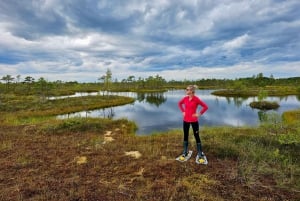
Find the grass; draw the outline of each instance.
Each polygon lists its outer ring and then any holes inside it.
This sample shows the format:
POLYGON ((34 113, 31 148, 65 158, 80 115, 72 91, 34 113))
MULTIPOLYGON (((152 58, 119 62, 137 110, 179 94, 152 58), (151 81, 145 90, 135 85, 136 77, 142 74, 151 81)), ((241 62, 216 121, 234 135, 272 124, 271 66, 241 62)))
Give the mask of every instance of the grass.
MULTIPOLYGON (((158 133, 148 136, 135 136, 136 124, 125 119, 117 120, 94 118, 74 118, 63 120, 46 117, 52 115, 74 111, 83 107, 102 107, 106 104, 120 104, 120 97, 110 97, 112 101, 99 97, 91 97, 76 99, 58 100, 54 103, 46 101, 41 102, 35 97, 24 97, 14 96, 1 99, 0 136, 0 200, 29 200, 33 201, 50 200, 62 201, 69 200, 167 200, 171 201, 194 200, 206 200, 210 201, 229 200, 300 200, 300 163, 299 159, 300 147, 300 134, 299 111, 288 111, 283 114, 283 118, 270 114, 264 116, 262 125, 258 128, 242 127, 217 127, 211 128, 205 127, 201 129, 201 137, 204 149, 209 161, 208 166, 199 166, 194 162, 195 153, 192 159, 185 163, 180 163, 174 160, 182 151, 182 130, 174 130, 162 133, 158 133)), ((190 149, 196 151, 195 141, 191 136, 190 141, 190 149)))
POLYGON ((131 103, 135 100, 133 98, 116 96, 104 96, 100 95, 96 96, 79 97, 62 99, 52 100, 42 100, 36 96, 25 96, 7 95, 9 96, 2 97, 0 101, 0 122, 6 124, 15 124, 13 125, 28 124, 42 122, 49 119, 49 117, 61 114, 66 114, 75 112, 80 111, 86 111, 95 109, 115 106, 125 104, 131 103))
MULTIPOLYGON (((198 166, 194 161, 194 156, 187 163, 179 163, 173 159, 182 151, 182 135, 180 129, 150 136, 134 136, 135 125, 126 120, 80 119, 59 120, 37 125, 13 126, 1 126, 0 137, 1 144, 0 149, 0 179, 1 183, 0 200, 166 200, 295 200, 299 199, 300 179, 299 144, 298 140, 293 143, 282 143, 281 136, 294 135, 299 131, 299 125, 290 126, 282 125, 282 129, 275 134, 273 132, 273 125, 269 123, 259 128, 250 128, 244 127, 238 128, 228 127, 202 128, 201 133, 204 149, 209 161, 208 166, 198 166), (130 152, 140 153, 141 157, 124 154, 130 152), (105 141, 109 136, 113 141, 105 141)), ((190 137, 190 149, 196 150, 194 138, 190 137)))
POLYGON ((260 95, 262 89, 269 95, 267 96, 280 96, 295 95, 299 95, 299 91, 297 87, 295 86, 266 86, 262 88, 255 87, 247 87, 245 86, 240 89, 229 89, 217 90, 213 92, 212 93, 212 94, 220 96, 231 97, 250 97, 259 96, 259 93, 260 95))
POLYGON ((286 111, 283 115, 283 121, 287 124, 295 124, 295 123, 297 124, 300 118, 300 110, 294 110, 290 111, 286 111))
POLYGON ((262 110, 267 110, 276 109, 281 106, 276 102, 272 101, 254 101, 250 103, 250 107, 253 108, 259 109, 262 110))

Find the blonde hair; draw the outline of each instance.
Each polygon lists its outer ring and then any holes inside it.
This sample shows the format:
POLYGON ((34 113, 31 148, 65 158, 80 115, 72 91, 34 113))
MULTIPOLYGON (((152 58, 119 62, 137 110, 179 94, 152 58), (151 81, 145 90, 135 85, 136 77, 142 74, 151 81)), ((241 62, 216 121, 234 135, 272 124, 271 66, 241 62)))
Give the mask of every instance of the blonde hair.
POLYGON ((195 93, 195 90, 199 87, 196 85, 188 85, 187 89, 188 88, 193 92, 191 93, 195 93))

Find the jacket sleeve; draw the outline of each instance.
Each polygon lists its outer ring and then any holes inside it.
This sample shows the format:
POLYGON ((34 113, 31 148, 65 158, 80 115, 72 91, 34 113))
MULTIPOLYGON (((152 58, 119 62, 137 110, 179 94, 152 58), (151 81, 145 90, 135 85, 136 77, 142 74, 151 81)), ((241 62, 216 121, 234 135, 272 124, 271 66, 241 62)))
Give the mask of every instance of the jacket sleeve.
POLYGON ((206 103, 200 99, 199 100, 199 106, 200 104, 202 108, 200 112, 201 115, 205 113, 208 109, 208 107, 206 103))
POLYGON ((185 109, 183 106, 184 102, 184 98, 183 98, 178 102, 178 106, 182 113, 183 111, 184 113, 185 109))

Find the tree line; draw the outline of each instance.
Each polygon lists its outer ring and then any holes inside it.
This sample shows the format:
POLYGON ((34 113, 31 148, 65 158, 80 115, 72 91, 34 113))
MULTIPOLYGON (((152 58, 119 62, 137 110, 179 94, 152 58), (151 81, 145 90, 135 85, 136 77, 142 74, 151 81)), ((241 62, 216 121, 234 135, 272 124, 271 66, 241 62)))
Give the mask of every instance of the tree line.
POLYGON ((0 80, 0 91, 5 92, 11 92, 27 94, 41 94, 45 96, 50 95, 55 95, 55 90, 58 90, 60 95, 63 94, 69 94, 78 91, 95 91, 99 90, 114 91, 127 91, 150 90, 164 90, 172 88, 181 88, 191 84, 196 84, 199 88, 212 89, 229 88, 237 90, 244 90, 248 87, 282 86, 288 86, 299 87, 299 94, 300 92, 300 77, 280 78, 274 78, 273 76, 267 77, 260 73, 251 77, 231 79, 216 79, 212 78, 208 79, 203 78, 196 80, 172 80, 168 81, 160 75, 151 75, 146 78, 137 77, 133 75, 130 75, 126 78, 121 80, 113 79, 113 75, 110 69, 107 69, 106 73, 98 78, 97 77, 97 82, 91 83, 78 83, 77 81, 65 82, 61 80, 53 81, 47 81, 45 78, 41 77, 37 80, 30 76, 26 76, 23 80, 19 74, 15 77, 8 75, 3 76, 0 80))

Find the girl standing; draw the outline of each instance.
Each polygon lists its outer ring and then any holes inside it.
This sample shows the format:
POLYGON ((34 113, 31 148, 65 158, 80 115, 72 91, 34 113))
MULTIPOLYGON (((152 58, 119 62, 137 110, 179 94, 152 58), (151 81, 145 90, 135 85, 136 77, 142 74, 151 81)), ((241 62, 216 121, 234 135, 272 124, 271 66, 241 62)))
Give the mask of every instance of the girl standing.
POLYGON ((199 133, 199 125, 198 118, 204 114, 208 109, 208 108, 207 104, 200 99, 200 98, 195 95, 195 91, 197 87, 197 86, 193 85, 189 85, 186 89, 186 96, 181 99, 178 103, 178 106, 181 111, 183 115, 183 131, 184 135, 183 144, 183 154, 178 157, 177 156, 177 160, 182 161, 187 161, 191 156, 192 152, 188 153, 188 145, 189 129, 191 125, 192 127, 194 136, 196 141, 197 151, 196 163, 201 164, 206 164, 208 163, 206 157, 203 152, 199 133), (199 106, 203 107, 202 108, 199 113, 197 110, 198 106, 199 106))

